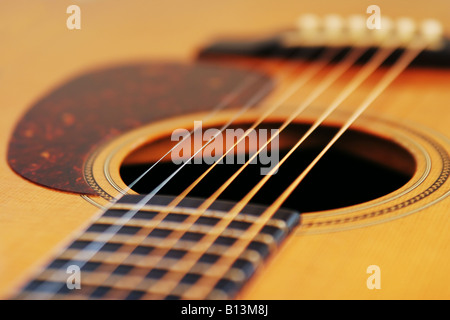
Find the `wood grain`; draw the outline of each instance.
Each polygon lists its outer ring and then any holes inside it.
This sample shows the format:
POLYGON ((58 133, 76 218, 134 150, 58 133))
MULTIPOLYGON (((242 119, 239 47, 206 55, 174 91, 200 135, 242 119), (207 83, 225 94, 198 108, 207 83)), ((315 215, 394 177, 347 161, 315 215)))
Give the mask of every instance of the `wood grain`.
MULTIPOLYGON (((82 30, 70 32, 66 27, 66 8, 74 1, 16 1, 8 0, 0 2, 0 40, 3 48, 0 52, 0 103, 3 114, 0 120, 0 277, 0 298, 6 298, 58 250, 72 238, 73 233, 85 226, 99 210, 78 196, 42 188, 23 179, 14 173, 6 163, 7 143, 16 123, 28 107, 63 82, 86 71, 120 63, 144 61, 151 59, 190 61, 200 46, 219 34, 233 34, 264 33, 289 26, 300 13, 314 12, 319 14, 337 12, 345 15, 353 13, 364 14, 368 3, 357 1, 273 1, 267 0, 231 1, 182 0, 160 1, 78 1, 82 11, 82 30)), ((446 199, 408 216, 385 223, 339 232, 306 235, 300 230, 285 243, 281 250, 238 297, 248 299, 349 298, 364 299, 409 298, 450 299, 449 269, 450 221, 448 217, 450 201, 446 199), (373 264, 380 265, 382 273, 382 290, 368 290, 366 286, 366 267, 373 264)), ((370 107, 373 113, 430 127, 446 136, 450 136, 449 89, 450 76, 447 71, 425 70, 408 70, 370 107)), ((443 22, 446 32, 450 34, 450 2, 444 0, 424 1, 379 1, 382 13, 393 17, 438 18, 443 22)), ((361 90, 344 104, 350 109, 364 96, 365 90, 361 90)), ((318 101, 317 105, 326 104, 341 87, 336 86, 318 101)), ((370 81, 365 84, 366 89, 371 87, 370 81)))

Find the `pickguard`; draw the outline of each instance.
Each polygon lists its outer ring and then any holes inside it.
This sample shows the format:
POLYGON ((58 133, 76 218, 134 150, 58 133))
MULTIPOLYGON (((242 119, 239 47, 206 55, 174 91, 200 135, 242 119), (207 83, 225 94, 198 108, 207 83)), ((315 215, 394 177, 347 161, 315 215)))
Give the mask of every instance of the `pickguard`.
POLYGON ((54 189, 82 194, 95 195, 96 191, 86 182, 83 173, 83 167, 89 155, 102 144, 128 131, 149 123, 186 113, 208 111, 218 105, 225 99, 244 81, 250 77, 258 77, 227 104, 226 108, 234 108, 244 105, 264 83, 271 81, 269 77, 252 71, 196 62, 190 65, 175 63, 153 63, 118 66, 86 73, 66 83, 54 90, 34 104, 18 123, 10 141, 8 155, 8 163, 13 170, 23 177, 35 183, 54 189))

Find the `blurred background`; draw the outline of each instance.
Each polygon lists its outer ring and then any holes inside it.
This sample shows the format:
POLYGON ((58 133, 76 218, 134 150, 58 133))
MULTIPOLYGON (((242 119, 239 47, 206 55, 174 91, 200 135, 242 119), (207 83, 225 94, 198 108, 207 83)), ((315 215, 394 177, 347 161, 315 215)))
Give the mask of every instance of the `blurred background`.
MULTIPOLYGON (((28 105, 62 82, 88 70, 114 64, 148 59, 179 60, 190 61, 201 46, 219 35, 244 35, 272 33, 277 30, 292 27, 300 14, 313 13, 320 15, 335 13, 343 15, 358 14, 369 16, 366 12, 368 6, 374 4, 380 7, 382 16, 397 17, 409 17, 414 19, 435 18, 441 20, 446 33, 450 35, 450 0, 319 0, 313 1, 289 0, 81 0, 0 0, 0 107, 15 118, 28 105), (69 30, 65 24, 70 14, 66 13, 67 7, 74 4, 81 8, 81 30, 69 30)), ((14 124, 0 120, 0 129, 9 132, 14 124)))
MULTIPOLYGON (((218 36, 225 35, 263 35, 294 26, 297 19, 302 14, 313 13, 319 16, 332 13, 347 16, 353 14, 369 16, 366 12, 368 6, 374 4, 380 7, 382 16, 396 17, 409 17, 419 21, 426 18, 435 18, 442 22, 446 34, 450 34, 450 0, 319 0, 313 1, 291 0, 14 0, 0 0, 0 107, 14 119, 19 119, 23 110, 63 82, 87 71, 112 65, 145 60, 174 60, 191 61, 199 48, 218 36), (74 4, 81 8, 81 30, 68 30, 66 23, 68 17, 67 8, 74 4)), ((15 124, 9 120, 0 118, 0 134, 7 136, 15 124)))
MULTIPOLYGON (((426 18, 435 18, 441 20, 446 33, 450 35, 450 0, 342 0, 338 1, 326 0, 307 1, 295 0, 86 0, 0 0, 0 105, 3 110, 18 118, 24 107, 29 105, 62 82, 86 71, 114 64, 153 59, 190 61, 201 46, 220 35, 258 35, 292 27, 300 14, 313 13, 320 15, 335 13, 345 16, 356 14, 369 16, 366 12, 368 6, 374 4, 380 7, 382 16, 397 17, 410 17, 419 21, 426 18), (81 30, 69 30, 66 25, 68 17, 67 8, 75 3, 81 10, 81 30)), ((9 133, 13 124, 0 119, 0 128, 9 133)))
POLYGON ((190 58, 195 48, 218 34, 234 34, 262 33, 292 26, 298 16, 305 13, 327 14, 338 13, 343 15, 358 14, 367 15, 366 10, 369 5, 376 4, 381 8, 381 14, 392 17, 408 16, 415 19, 434 18, 441 20, 445 27, 447 33, 450 33, 450 0, 318 0, 312 1, 292 0, 88 0, 3 0, 0 3, 0 63, 3 70, 16 63, 29 63, 42 65, 40 72, 66 69, 75 69, 86 64, 104 63, 110 60, 152 58, 190 58), (82 30, 71 31, 66 28, 67 7, 73 3, 81 7, 82 30))

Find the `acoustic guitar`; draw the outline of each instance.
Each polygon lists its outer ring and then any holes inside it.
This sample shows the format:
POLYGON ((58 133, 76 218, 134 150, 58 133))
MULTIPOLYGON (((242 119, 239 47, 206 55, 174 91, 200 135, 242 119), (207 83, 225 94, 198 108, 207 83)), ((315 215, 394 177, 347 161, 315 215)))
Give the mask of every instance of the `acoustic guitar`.
POLYGON ((5 299, 247 299, 450 299, 450 238, 450 112, 450 48, 445 22, 433 16, 420 17, 420 5, 410 16, 387 15, 395 6, 381 3, 379 15, 353 3, 330 15, 304 14, 287 26, 283 21, 299 8, 287 1, 281 2, 283 11, 266 22, 276 4, 250 1, 246 5, 230 2, 226 9, 220 4, 190 3, 192 11, 180 0, 175 14, 169 4, 141 4, 137 1, 107 5, 100 2, 79 4, 81 28, 68 29, 71 12, 65 10, 71 3, 35 1, 26 10, 14 1, 1 4, 4 46, 0 67, 2 116, 1 130, 0 298, 5 299), (239 31, 245 13, 256 11, 254 24, 239 31), (236 19, 227 30, 225 21, 237 13, 236 19), (220 18, 217 23, 208 18, 207 11, 220 18))

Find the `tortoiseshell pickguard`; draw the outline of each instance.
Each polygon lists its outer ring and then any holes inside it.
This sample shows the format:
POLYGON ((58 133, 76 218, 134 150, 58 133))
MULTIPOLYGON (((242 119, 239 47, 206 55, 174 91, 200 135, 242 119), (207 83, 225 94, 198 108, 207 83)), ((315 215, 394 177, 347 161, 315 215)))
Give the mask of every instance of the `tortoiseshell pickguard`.
POLYGON ((231 102, 227 108, 242 107, 267 81, 271 81, 267 76, 244 69, 238 69, 207 63, 180 64, 176 63, 149 63, 147 64, 125 65, 87 73, 64 84, 34 104, 18 123, 11 139, 8 152, 8 162, 12 169, 25 178, 40 185, 63 191, 93 195, 97 194, 84 179, 83 166, 89 155, 101 144, 127 131, 152 122, 188 113, 211 110, 249 77, 258 77, 256 81, 231 102))

